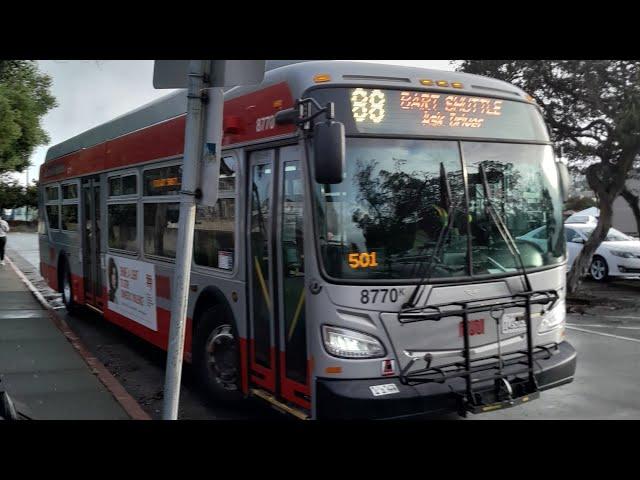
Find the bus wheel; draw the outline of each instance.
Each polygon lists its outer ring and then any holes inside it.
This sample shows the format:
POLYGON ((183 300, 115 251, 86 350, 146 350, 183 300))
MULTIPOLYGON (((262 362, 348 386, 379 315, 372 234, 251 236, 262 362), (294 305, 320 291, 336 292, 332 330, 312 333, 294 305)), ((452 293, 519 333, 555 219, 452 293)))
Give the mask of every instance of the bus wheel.
POLYGON ((78 313, 79 309, 79 305, 74 301, 73 296, 73 290, 71 278, 71 274, 70 269, 67 262, 64 262, 63 273, 62 271, 61 286, 62 300, 67 310, 70 315, 74 315, 78 313))
POLYGON ((240 369, 238 339, 236 331, 232 321, 225 309, 219 306, 214 306, 203 312, 196 329, 192 345, 192 353, 193 363, 197 376, 208 393, 217 400, 224 403, 233 403, 243 398, 240 389, 240 369))
POLYGON ((606 261, 603 257, 599 256, 594 256, 590 268, 590 273, 593 279, 599 282, 603 282, 607 281, 608 277, 608 266, 606 261))

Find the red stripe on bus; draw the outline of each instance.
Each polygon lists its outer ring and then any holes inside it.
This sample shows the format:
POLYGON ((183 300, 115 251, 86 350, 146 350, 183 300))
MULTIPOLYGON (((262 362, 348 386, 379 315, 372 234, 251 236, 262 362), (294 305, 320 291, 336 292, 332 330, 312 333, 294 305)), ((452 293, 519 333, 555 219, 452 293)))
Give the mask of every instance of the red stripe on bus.
POLYGON ((170 278, 166 276, 156 275, 156 296, 164 298, 169 300, 171 299, 170 284, 170 278))
POLYGON ((71 273, 72 284, 73 298, 74 302, 81 304, 85 303, 84 277, 72 274, 71 273))
MULTIPOLYGON (((167 350, 170 319, 170 311, 159 307, 156 308, 157 332, 118 313, 108 309, 108 305, 104 310, 103 314, 106 319, 119 326, 144 339, 165 351, 167 350)), ((191 344, 192 340, 191 327, 192 322, 191 318, 187 317, 185 336, 185 341, 184 358, 187 362, 191 362, 191 344)))
POLYGON ((42 263, 42 268, 44 272, 44 277, 46 280, 49 287, 58 292, 58 282, 57 267, 44 263, 42 263))
MULTIPOLYGON (((249 342, 251 361, 250 367, 253 372, 258 373, 261 377, 253 375, 251 377, 252 382, 267 389, 272 392, 275 392, 275 373, 274 368, 268 368, 261 365, 256 362, 255 351, 255 344, 254 339, 250 339, 249 342)), ((276 355, 275 348, 271 347, 270 350, 270 360, 269 364, 273 366, 275 362, 276 355)))
POLYGON ((248 359, 247 340, 244 338, 239 338, 240 351, 241 371, 241 388, 244 394, 248 394, 248 359))
MULTIPOLYGON (((293 403, 306 409, 310 410, 311 406, 310 402, 300 397, 297 393, 307 396, 310 396, 310 389, 308 385, 304 385, 291 379, 286 377, 286 353, 281 351, 280 354, 280 362, 282 370, 281 377, 281 394, 283 398, 293 403)), ((309 368, 309 364, 307 361, 307 369, 309 368)), ((307 379, 309 375, 309 371, 307 371, 307 379)))
MULTIPOLYGON (((184 149, 185 114, 175 118, 122 136, 95 146, 84 149, 47 162, 40 167, 40 176, 43 184, 64 179, 137 164, 157 159, 181 155, 184 149)), ((239 125, 233 132, 225 134, 221 143, 225 146, 287 134, 295 132, 295 125, 276 125, 273 117, 278 110, 294 106, 290 90, 286 81, 252 93, 226 101, 224 109, 224 118, 240 120, 233 122, 239 125)))
POLYGON ((290 90, 286 82, 282 82, 252 93, 225 101, 224 110, 224 127, 233 123, 237 133, 225 132, 222 142, 223 146, 263 139, 295 132, 295 125, 277 125, 273 117, 277 111, 292 107, 294 103, 290 90), (281 105, 276 108, 276 104, 281 105))

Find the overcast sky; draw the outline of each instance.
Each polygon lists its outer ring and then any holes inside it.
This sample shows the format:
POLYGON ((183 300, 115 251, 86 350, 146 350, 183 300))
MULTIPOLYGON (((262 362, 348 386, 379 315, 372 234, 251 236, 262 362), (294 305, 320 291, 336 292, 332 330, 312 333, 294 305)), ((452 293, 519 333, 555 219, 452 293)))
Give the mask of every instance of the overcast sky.
MULTIPOLYGON (((32 165, 28 174, 30 180, 38 177, 41 164, 49 147, 140 106, 158 97, 166 95, 171 91, 163 90, 155 90, 152 85, 153 60, 98 61, 94 60, 45 60, 37 62, 41 71, 50 75, 53 79, 52 92, 58 103, 58 107, 50 111, 43 119, 43 127, 50 137, 50 143, 35 150, 31 158, 32 165)), ((448 60, 371 60, 373 62, 448 70, 454 70, 448 60)), ((18 176, 23 184, 26 180, 26 173, 18 176)))

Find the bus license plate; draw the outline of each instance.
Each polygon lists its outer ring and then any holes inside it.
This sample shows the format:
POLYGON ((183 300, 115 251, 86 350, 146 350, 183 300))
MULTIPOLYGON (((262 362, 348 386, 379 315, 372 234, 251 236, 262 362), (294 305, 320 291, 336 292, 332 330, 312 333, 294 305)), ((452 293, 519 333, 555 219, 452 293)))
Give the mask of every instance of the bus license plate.
POLYGON ((520 314, 504 314, 502 318, 502 334, 516 333, 526 331, 526 323, 524 317, 520 314))
POLYGON ((375 396, 380 396, 392 394, 399 393, 398 387, 394 384, 386 384, 382 385, 374 385, 369 387, 374 397, 375 396))

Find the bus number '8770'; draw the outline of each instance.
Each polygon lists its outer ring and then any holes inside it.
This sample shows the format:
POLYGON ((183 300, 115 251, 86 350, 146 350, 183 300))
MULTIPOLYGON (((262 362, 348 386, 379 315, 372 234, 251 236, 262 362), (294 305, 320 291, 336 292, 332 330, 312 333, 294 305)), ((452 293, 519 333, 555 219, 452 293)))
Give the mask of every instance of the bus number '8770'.
POLYGON ((389 289, 385 288, 379 289, 363 289, 360 293, 360 301, 362 304, 377 303, 396 303, 400 296, 404 296, 404 289, 399 289, 393 288, 389 289))

